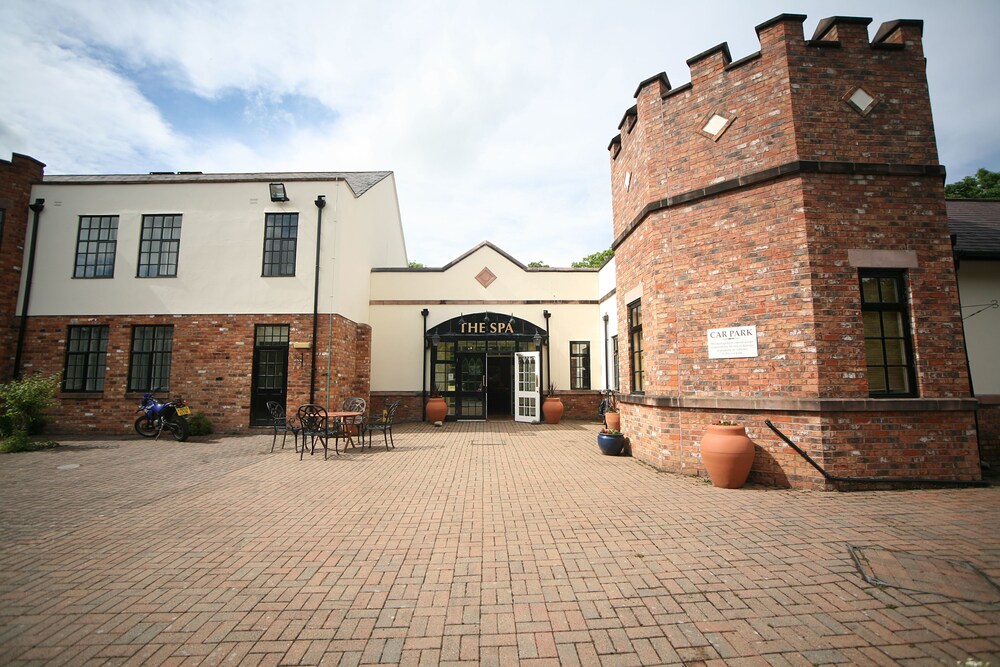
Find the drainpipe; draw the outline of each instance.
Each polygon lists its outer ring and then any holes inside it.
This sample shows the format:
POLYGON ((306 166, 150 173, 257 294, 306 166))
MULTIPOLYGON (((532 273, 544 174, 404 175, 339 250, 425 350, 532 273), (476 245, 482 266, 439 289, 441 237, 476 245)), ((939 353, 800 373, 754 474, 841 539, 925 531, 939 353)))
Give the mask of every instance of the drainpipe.
MULTIPOLYGON (((549 329, 549 320, 552 314, 547 309, 543 311, 546 327, 546 381, 550 386, 552 384, 551 377, 550 356, 551 344, 549 329)), ((545 397, 549 396, 546 392, 545 397)))
POLYGON ((14 379, 20 379, 20 367, 24 341, 26 334, 28 311, 36 253, 37 237, 41 213, 44 208, 44 199, 37 198, 34 203, 29 205, 29 209, 33 212, 33 223, 31 238, 31 244, 26 272, 26 282, 22 305, 18 336, 15 354, 13 374, 14 379))
POLYGON ((423 359, 422 376, 422 421, 426 421, 427 385, 427 372, 428 356, 426 332, 427 332, 427 318, 429 314, 429 309, 424 308, 421 312, 423 319, 422 355, 423 359))
POLYGON ((320 264, 321 260, 320 252, 321 248, 322 213, 326 204, 325 195, 319 195, 314 203, 318 209, 316 245, 316 260, 314 282, 314 299, 312 323, 311 363, 310 386, 310 405, 315 403, 316 358, 317 338, 320 264))
POLYGON ((609 316, 606 312, 602 317, 604 324, 604 346, 605 390, 610 390, 609 368, 608 335, 609 316))

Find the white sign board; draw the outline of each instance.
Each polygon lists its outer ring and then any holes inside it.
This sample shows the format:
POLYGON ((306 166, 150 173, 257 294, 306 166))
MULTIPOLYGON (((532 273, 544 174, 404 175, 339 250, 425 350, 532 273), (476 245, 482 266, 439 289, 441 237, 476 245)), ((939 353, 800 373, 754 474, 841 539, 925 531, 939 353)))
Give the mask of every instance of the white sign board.
POLYGON ((707 333, 707 344, 710 359, 758 357, 756 325, 717 329, 709 329, 707 333))

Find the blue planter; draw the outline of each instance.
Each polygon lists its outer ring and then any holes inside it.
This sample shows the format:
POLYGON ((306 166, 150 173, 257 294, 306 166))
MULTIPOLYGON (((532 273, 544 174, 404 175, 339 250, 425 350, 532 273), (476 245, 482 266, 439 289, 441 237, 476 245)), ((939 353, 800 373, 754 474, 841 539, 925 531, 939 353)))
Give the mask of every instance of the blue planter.
POLYGON ((623 434, 612 434, 598 433, 598 444, 602 453, 606 455, 616 456, 621 454, 624 447, 625 442, 623 434))

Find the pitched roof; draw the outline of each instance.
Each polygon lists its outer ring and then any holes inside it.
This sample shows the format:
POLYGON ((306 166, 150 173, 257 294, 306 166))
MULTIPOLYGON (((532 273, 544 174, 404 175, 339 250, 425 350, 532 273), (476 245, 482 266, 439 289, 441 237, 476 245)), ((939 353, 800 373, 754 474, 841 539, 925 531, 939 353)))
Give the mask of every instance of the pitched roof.
POLYGON ((957 236, 956 251, 961 258, 976 259, 1000 259, 1000 200, 966 199, 947 199, 946 203, 950 232, 957 236))
POLYGON ((392 174, 390 170, 372 172, 273 172, 249 173, 156 172, 145 174, 81 175, 44 175, 43 184, 71 185, 76 184, 137 184, 160 183, 228 183, 251 182, 300 181, 345 181, 354 193, 355 197, 359 197, 375 185, 392 174))

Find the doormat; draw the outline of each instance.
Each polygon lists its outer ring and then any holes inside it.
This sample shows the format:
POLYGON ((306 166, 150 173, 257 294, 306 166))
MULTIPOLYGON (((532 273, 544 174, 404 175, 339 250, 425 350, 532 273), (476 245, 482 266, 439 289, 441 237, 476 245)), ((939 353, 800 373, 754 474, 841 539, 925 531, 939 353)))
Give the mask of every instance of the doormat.
POLYGON ((1000 603, 1000 586, 970 563, 918 555, 874 547, 862 547, 848 545, 850 554, 864 580, 878 586, 886 586, 924 593, 936 594, 962 600, 987 603, 1000 603))

